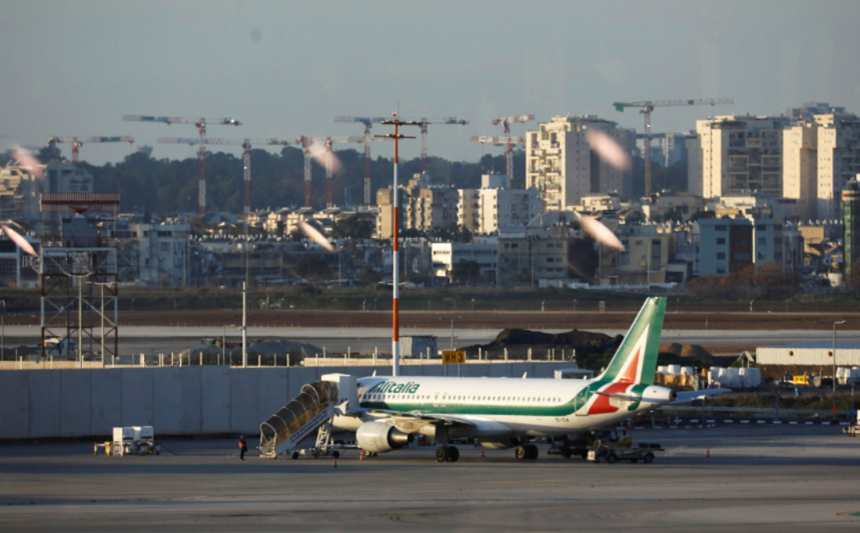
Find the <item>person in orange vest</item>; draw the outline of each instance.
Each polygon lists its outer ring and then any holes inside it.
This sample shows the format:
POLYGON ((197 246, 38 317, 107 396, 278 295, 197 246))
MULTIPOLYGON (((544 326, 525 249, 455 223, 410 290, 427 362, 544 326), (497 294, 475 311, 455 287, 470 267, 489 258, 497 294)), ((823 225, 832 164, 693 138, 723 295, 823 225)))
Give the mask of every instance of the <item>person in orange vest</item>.
POLYGON ((244 461, 244 455, 247 451, 247 445, 243 435, 240 435, 239 441, 240 453, 240 459, 244 461))

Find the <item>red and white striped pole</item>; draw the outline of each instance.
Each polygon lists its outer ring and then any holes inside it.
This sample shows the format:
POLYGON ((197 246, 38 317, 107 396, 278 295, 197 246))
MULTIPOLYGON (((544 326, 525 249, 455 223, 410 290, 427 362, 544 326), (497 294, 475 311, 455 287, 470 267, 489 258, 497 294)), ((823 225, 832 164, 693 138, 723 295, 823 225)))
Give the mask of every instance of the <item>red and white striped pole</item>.
POLYGON ((392 257, 393 273, 393 326, 392 349, 392 376, 396 377, 400 375, 399 346, 399 283, 398 244, 399 238, 398 231, 399 227, 398 186, 398 132, 399 122, 396 118, 398 113, 394 113, 394 155, 393 194, 393 253, 392 257))
POLYGON ((397 113, 395 112, 392 120, 381 121, 381 124, 394 125, 394 134, 381 135, 377 137, 394 139, 394 167, 392 213, 392 228, 393 249, 392 258, 393 274, 392 278, 393 286, 393 322, 392 345, 392 376, 400 376, 399 323, 399 263, 398 259, 399 243, 399 204, 398 177, 398 142, 400 138, 415 138, 399 135, 399 125, 420 125, 415 121, 402 121, 397 118, 397 113))

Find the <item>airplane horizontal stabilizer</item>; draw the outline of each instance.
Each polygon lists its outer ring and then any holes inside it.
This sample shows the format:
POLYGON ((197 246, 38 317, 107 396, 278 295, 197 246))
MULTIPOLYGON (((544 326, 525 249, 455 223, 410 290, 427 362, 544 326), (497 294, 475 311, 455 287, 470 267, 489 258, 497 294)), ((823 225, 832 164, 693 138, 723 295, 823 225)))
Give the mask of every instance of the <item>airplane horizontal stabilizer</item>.
POLYGON ((595 391, 595 393, 600 395, 619 398, 629 401, 636 402, 657 403, 661 403, 666 401, 666 399, 650 398, 626 395, 601 391, 595 391))
POLYGON ((733 391, 730 389, 705 389, 705 390, 681 392, 677 393, 677 399, 672 404, 686 403, 691 401, 709 396, 720 394, 733 391))

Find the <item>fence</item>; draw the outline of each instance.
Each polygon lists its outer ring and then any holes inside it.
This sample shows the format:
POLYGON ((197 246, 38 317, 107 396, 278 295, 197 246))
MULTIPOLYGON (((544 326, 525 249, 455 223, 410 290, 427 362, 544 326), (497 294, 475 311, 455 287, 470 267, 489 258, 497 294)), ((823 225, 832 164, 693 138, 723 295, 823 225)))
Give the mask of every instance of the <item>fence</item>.
MULTIPOLYGON (((344 373, 359 376, 367 375, 367 369, 360 367, 288 367, 234 368, 212 365, 181 367, 120 368, 60 370, 26 370, 15 372, 0 372, 0 439, 109 436, 113 427, 153 425, 158 435, 190 435, 236 433, 256 434, 260 423, 296 396, 303 385, 318 380, 323 374, 344 373)), ((571 363, 520 362, 503 364, 462 364, 461 373, 464 377, 502 377, 519 378, 527 371, 529 377, 551 378, 556 369, 566 368, 571 363)), ((402 366, 403 376, 443 376, 442 365, 402 366)), ((390 367, 377 367, 376 375, 390 375, 390 367)))

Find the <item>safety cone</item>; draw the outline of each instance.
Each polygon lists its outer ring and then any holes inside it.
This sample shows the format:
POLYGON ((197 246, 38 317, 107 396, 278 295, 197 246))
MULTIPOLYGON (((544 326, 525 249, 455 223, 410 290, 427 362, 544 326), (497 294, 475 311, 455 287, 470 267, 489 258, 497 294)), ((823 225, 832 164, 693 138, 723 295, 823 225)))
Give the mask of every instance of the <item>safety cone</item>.
POLYGON ((484 448, 485 447, 481 446, 481 457, 482 459, 485 458, 485 453, 484 448))
POLYGON ((710 450, 708 446, 707 451, 707 456, 705 457, 709 458, 711 457, 710 454, 710 450))
POLYGON ((98 454, 98 444, 96 443, 94 443, 94 456, 97 456, 98 454))
POLYGON ((365 461, 365 452, 366 451, 362 450, 360 456, 360 461, 365 461))

